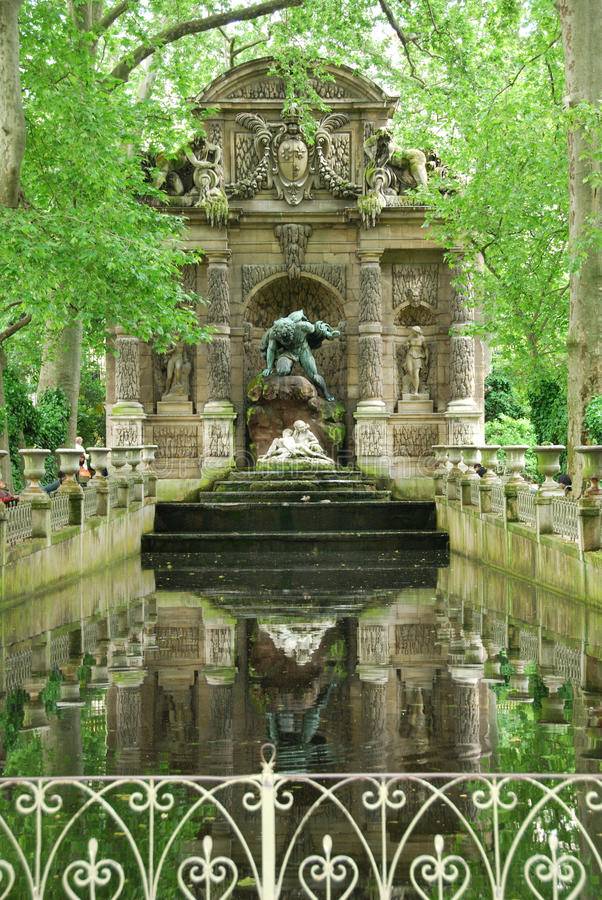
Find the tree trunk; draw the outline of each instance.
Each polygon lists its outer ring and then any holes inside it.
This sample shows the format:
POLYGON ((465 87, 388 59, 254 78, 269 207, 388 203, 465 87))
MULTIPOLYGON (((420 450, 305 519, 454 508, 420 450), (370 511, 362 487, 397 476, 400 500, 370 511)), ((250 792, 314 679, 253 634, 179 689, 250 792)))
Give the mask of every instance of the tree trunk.
POLYGON ((73 323, 64 328, 57 339, 51 340, 47 339, 38 384, 38 394, 41 395, 45 390, 59 388, 65 393, 71 409, 67 437, 67 446, 75 446, 82 351, 82 340, 83 332, 81 320, 75 319, 73 323))
MULTIPOLYGON (((602 190, 595 180, 600 178, 600 163, 595 161, 595 155, 600 153, 599 137, 590 136, 598 145, 592 147, 582 128, 576 123, 569 133, 569 181, 570 203, 569 238, 572 252, 577 253, 584 238, 587 242, 583 261, 578 271, 570 277, 570 316, 568 340, 568 425, 569 468, 574 479, 575 493, 581 488, 581 471, 573 448, 584 442, 583 419, 585 408, 593 396, 602 393, 601 329, 602 273, 602 251, 598 242, 588 240, 589 230, 602 222, 602 190)), ((602 19, 599 0, 558 0, 557 7, 561 22, 565 55, 566 92, 571 110, 583 102, 599 110, 602 96, 602 19)))
MULTIPOLYGON (((0 346, 0 445, 0 449, 9 452, 8 423, 5 399, 3 377, 6 361, 5 353, 0 346)), ((12 470, 9 456, 3 458, 0 464, 0 475, 10 490, 13 490, 12 470)))
POLYGON ((25 125, 21 93, 19 61, 19 43, 18 14, 22 0, 0 0, 0 205, 14 207, 18 206, 20 183, 20 170, 25 147, 25 125))

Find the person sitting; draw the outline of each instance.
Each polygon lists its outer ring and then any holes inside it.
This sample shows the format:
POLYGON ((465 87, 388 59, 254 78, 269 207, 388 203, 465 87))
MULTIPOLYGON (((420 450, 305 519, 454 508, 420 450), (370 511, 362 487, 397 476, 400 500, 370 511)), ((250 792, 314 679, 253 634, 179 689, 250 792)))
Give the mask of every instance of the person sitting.
POLYGON ((19 497, 11 493, 11 492, 7 487, 4 481, 0 478, 0 501, 7 505, 14 505, 18 503, 19 497))
POLYGON ((562 473, 558 476, 558 483, 563 486, 565 495, 571 493, 572 489, 572 480, 568 474, 562 473))
POLYGON ((486 468, 484 467, 479 463, 475 463, 473 467, 478 476, 482 478, 485 474, 486 472, 486 468))
POLYGON ((42 484, 41 486, 44 491, 49 495, 55 493, 58 489, 62 483, 65 477, 64 473, 60 470, 57 478, 48 484, 42 484))
POLYGON ((93 474, 87 463, 86 454, 82 453, 79 460, 79 468, 77 476, 77 480, 80 484, 84 485, 88 483, 93 474))

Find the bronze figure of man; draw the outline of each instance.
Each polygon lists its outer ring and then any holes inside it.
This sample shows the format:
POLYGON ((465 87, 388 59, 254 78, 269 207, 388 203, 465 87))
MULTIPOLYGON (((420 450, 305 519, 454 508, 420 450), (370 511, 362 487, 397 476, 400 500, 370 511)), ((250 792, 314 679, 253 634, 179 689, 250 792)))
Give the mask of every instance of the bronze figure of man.
POLYGON ((319 374, 312 350, 320 347, 324 340, 331 340, 340 336, 340 332, 321 320, 313 323, 308 320, 303 310, 298 310, 285 317, 276 320, 264 335, 260 347, 266 361, 266 367, 262 373, 264 377, 270 376, 275 368, 278 375, 285 376, 291 374, 294 365, 297 361, 309 379, 318 389, 325 399, 330 401, 335 399, 329 392, 323 377, 319 374))

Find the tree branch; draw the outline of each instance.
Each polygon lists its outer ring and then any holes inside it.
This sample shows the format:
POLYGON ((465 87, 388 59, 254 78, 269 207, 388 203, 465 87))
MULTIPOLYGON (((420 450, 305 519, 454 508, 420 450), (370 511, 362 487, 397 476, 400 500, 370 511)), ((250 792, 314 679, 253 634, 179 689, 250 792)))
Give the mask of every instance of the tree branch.
POLYGON ((503 93, 513 87, 524 70, 532 63, 536 61, 547 53, 558 41, 561 37, 560 32, 543 50, 524 62, 519 68, 512 79, 494 95, 487 110, 486 115, 490 112, 497 98, 503 93))
POLYGON ((25 314, 18 321, 9 326, 0 333, 0 344, 2 343, 20 330, 31 322, 32 318, 31 314, 25 314))
POLYGON ((426 83, 416 72, 415 66, 409 51, 409 45, 411 42, 411 38, 407 36, 400 26, 391 9, 387 0, 379 0, 379 4, 387 19, 392 29, 394 30, 400 41, 410 69, 410 73, 412 78, 420 83, 423 87, 427 87, 426 83))
POLYGON ((106 12, 100 19, 97 24, 96 31, 101 32, 107 30, 119 17, 131 7, 136 0, 121 0, 106 11, 106 12))
POLYGON ((155 52, 158 48, 174 42, 183 37, 208 31, 231 22, 252 20, 275 12, 282 9, 303 5, 303 0, 268 0, 249 7, 238 7, 229 11, 208 16, 201 19, 194 19, 178 23, 159 32, 122 58, 112 70, 111 77, 121 81, 127 81, 131 72, 146 58, 155 52))

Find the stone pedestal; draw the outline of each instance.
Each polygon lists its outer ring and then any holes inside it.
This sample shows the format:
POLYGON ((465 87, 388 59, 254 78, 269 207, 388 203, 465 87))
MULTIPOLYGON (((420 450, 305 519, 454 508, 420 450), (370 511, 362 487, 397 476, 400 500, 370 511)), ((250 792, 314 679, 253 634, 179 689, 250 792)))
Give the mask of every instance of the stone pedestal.
POLYGON ((184 415, 191 416, 193 413, 193 403, 185 398, 166 397, 157 403, 157 415, 162 416, 179 416, 184 415))
POLYGON ((235 463, 234 456, 234 437, 236 413, 230 401, 210 401, 205 404, 204 410, 200 417, 202 422, 203 447, 202 472, 203 477, 212 477, 212 473, 219 473, 233 467, 235 463))
POLYGON ((390 466, 388 432, 389 415, 384 408, 364 406, 360 405, 354 414, 355 423, 355 450, 357 465, 360 470, 374 476, 381 477, 390 477, 390 466))
POLYGON ((432 415, 434 411, 434 405, 428 394, 411 394, 403 392, 402 399, 397 402, 397 414, 415 415, 420 414, 432 415))

